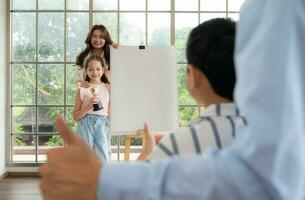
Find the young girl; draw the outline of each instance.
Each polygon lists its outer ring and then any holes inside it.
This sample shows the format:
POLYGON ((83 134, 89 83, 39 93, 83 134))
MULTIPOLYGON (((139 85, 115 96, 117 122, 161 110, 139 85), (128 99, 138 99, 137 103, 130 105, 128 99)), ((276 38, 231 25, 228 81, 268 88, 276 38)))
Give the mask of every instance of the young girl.
POLYGON ((78 69, 76 73, 76 82, 78 86, 85 87, 89 87, 89 84, 85 80, 86 75, 84 69, 84 65, 86 61, 86 59, 92 55, 97 55, 103 58, 103 62, 105 63, 105 74, 109 81, 110 80, 110 76, 109 72, 110 68, 110 46, 117 48, 118 45, 113 43, 113 42, 108 31, 105 26, 101 25, 94 25, 89 32, 85 41, 86 47, 77 57, 76 60, 76 64, 78 67, 78 69))
POLYGON ((108 124, 109 96, 109 86, 107 78, 105 75, 105 65, 103 60, 100 56, 92 55, 86 60, 85 67, 86 74, 87 74, 85 79, 88 83, 89 87, 87 88, 81 87, 77 90, 75 102, 73 115, 73 119, 78 122, 77 129, 77 133, 94 149, 101 159, 103 159, 105 163, 110 160, 110 154, 111 152, 109 147, 108 138, 109 127, 108 124), (98 103, 102 106, 92 106, 98 103))

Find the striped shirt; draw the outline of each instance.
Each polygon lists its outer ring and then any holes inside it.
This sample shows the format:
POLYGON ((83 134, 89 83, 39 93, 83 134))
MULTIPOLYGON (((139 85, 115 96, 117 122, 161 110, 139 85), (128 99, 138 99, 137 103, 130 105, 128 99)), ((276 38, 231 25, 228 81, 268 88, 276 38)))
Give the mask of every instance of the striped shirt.
POLYGON ((229 145, 233 140, 237 132, 238 134, 240 129, 246 125, 246 121, 239 113, 238 109, 234 103, 224 103, 222 104, 214 104, 209 106, 201 113, 199 117, 194 120, 186 127, 181 128, 177 131, 164 136, 164 138, 156 146, 152 153, 148 156, 148 160, 162 160, 174 155, 179 155, 187 158, 201 153, 205 151, 209 148, 223 148, 229 145))

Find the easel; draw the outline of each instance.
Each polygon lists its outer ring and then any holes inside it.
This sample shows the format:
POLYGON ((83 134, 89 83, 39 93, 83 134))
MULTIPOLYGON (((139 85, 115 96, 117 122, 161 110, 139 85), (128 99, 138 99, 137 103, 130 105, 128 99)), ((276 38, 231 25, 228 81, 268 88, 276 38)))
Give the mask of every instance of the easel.
POLYGON ((142 145, 146 144, 145 143, 145 138, 143 134, 134 134, 130 135, 126 135, 125 137, 125 141, 124 156, 124 161, 129 161, 130 157, 130 152, 131 148, 130 150, 131 140, 134 138, 141 138, 142 140, 142 145))

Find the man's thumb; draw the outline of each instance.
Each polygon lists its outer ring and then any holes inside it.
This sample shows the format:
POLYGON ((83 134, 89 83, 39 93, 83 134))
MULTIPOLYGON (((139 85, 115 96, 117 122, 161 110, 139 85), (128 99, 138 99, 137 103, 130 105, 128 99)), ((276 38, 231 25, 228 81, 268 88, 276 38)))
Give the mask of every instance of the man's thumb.
POLYGON ((55 126, 56 128, 59 133, 68 144, 69 145, 78 144, 80 142, 80 138, 77 137, 71 130, 65 122, 65 121, 61 115, 59 115, 56 117, 55 126))

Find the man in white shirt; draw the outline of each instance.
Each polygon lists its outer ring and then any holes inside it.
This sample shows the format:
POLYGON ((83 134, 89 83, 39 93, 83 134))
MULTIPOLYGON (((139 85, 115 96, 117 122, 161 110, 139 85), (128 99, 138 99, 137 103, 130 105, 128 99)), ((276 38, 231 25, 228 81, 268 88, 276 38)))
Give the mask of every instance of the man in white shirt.
POLYGON ((146 141, 141 154, 137 160, 156 160, 165 159, 170 156, 177 155, 189 158, 197 154, 201 154, 208 148, 212 147, 219 148, 223 148, 230 145, 240 128, 245 127, 245 120, 240 114, 234 102, 233 95, 236 78, 235 73, 233 57, 236 27, 235 23, 229 19, 217 18, 206 21, 195 28, 191 32, 188 39, 186 51, 188 65, 185 74, 185 81, 186 87, 190 94, 196 101, 198 105, 205 108, 197 119, 196 119, 187 126, 165 136, 152 151, 154 144, 153 137, 149 131, 143 131, 146 137, 146 141))
POLYGON ((237 34, 236 51, 235 51, 238 80, 235 95, 235 100, 241 112, 247 120, 247 125, 229 147, 223 150, 215 150, 188 160, 177 157, 151 164, 142 163, 126 164, 109 164, 103 165, 92 151, 78 138, 71 134, 61 118, 57 118, 56 127, 70 145, 65 148, 55 150, 48 152, 48 163, 40 169, 42 177, 41 185, 42 191, 46 199, 87 199, 94 198, 111 200, 158 199, 168 200, 187 199, 215 200, 222 199, 230 200, 243 199, 281 199, 305 200, 305 102, 305 44, 304 40, 305 30, 305 0, 247 0, 241 10, 237 34), (82 164, 78 168, 74 164, 82 164))

